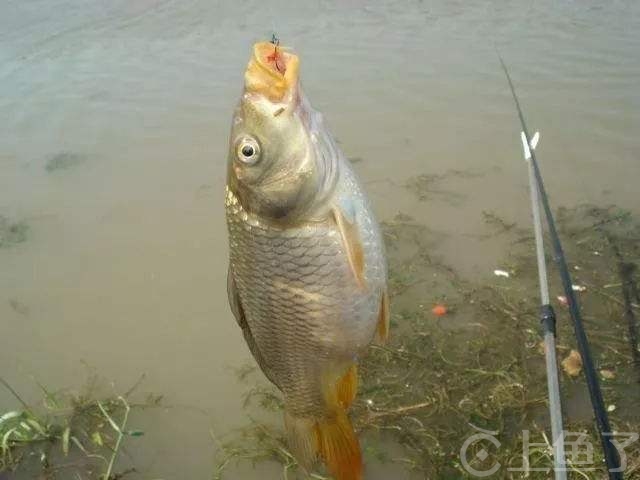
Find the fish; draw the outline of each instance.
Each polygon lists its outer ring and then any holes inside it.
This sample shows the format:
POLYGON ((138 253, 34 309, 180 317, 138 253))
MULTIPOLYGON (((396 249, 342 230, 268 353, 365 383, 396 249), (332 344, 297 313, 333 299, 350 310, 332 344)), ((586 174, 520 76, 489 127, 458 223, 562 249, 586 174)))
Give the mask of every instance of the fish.
POLYGON ((289 448, 306 473, 320 460, 336 480, 357 480, 362 478, 364 468, 358 439, 348 414, 358 389, 358 364, 372 341, 385 342, 389 333, 389 301, 387 291, 387 267, 381 232, 368 199, 350 164, 330 133, 320 113, 312 108, 300 85, 299 76, 300 59, 294 52, 269 42, 258 42, 254 46, 244 77, 244 89, 233 115, 228 151, 225 205, 229 244, 229 263, 227 281, 229 304, 251 352, 263 373, 282 392, 284 403, 284 424, 289 448))

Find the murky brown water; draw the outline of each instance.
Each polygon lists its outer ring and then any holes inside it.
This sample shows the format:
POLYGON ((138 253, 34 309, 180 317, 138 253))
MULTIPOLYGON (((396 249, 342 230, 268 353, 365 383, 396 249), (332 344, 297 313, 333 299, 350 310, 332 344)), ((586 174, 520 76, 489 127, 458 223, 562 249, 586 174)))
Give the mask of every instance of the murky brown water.
MULTIPOLYGON (((158 412, 139 421, 149 434, 135 461, 147 478, 208 478, 212 470, 210 427, 221 433, 246 421, 239 397, 243 389, 230 369, 251 359, 226 302, 226 233, 222 206, 228 127, 251 44, 277 31, 284 44, 293 46, 302 57, 302 79, 310 99, 324 114, 347 155, 364 159, 354 165, 366 183, 380 220, 404 211, 448 235, 439 252, 460 270, 475 276, 492 270, 505 245, 479 239, 483 209, 526 224, 529 213, 526 169, 521 157, 516 116, 494 49, 497 45, 509 65, 532 129, 541 129, 540 158, 554 204, 613 203, 640 212, 637 187, 640 180, 640 4, 634 0, 510 2, 498 1, 330 2, 280 3, 134 0, 108 2, 4 0, 0 12, 0 215, 29 223, 28 241, 0 250, 0 373, 30 401, 41 397, 32 376, 53 388, 79 386, 86 380, 85 362, 123 391, 145 372, 144 390, 163 394, 168 404, 195 407, 180 413, 158 412), (437 186, 446 191, 421 202, 402 184, 420 174, 444 174, 451 170, 471 172, 466 176, 448 175, 437 186)), ((0 390, 0 412, 15 402, 6 392, 0 390)), ((237 478, 266 478, 250 471, 237 478)))

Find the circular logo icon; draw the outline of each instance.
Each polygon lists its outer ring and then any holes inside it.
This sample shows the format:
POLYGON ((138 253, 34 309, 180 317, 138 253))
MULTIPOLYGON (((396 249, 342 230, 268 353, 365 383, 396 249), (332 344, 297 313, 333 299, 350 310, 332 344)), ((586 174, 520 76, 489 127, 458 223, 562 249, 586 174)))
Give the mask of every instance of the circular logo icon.
MULTIPOLYGON (((478 477, 486 477, 494 474, 500 469, 501 465, 500 463, 496 463, 489 470, 478 470, 471 466, 469 462, 468 451, 471 446, 480 442, 487 441, 498 448, 502 445, 493 435, 495 432, 482 431, 485 433, 480 433, 470 436, 463 444, 460 451, 460 456, 461 462, 466 471, 472 475, 478 477)), ((484 447, 480 447, 480 449, 471 449, 475 452, 473 456, 481 461, 487 460, 489 453, 484 447)))

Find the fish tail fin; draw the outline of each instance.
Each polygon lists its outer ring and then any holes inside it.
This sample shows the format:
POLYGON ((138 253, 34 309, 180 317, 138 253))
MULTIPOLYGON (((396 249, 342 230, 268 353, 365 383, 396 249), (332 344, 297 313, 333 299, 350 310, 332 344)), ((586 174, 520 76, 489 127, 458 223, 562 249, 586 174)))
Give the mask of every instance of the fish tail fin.
POLYGON ((358 439, 347 414, 347 410, 355 398, 358 390, 358 366, 352 362, 336 377, 332 368, 322 378, 322 392, 325 404, 325 413, 321 417, 294 415, 285 407, 284 419, 289 449, 307 475, 317 460, 322 459, 335 480, 362 480, 362 455, 358 439))
POLYGON ((359 442, 351 423, 344 409, 339 407, 328 416, 320 420, 312 418, 300 417, 295 416, 285 411, 285 425, 289 449, 301 467, 308 475, 319 456, 323 460, 332 476, 337 480, 362 480, 362 460, 359 442))
POLYGON ((313 416, 296 416, 285 408, 285 426, 289 448, 303 470, 308 474, 316 460, 321 459, 335 480, 362 480, 363 463, 358 439, 346 411, 356 397, 358 383, 357 366, 354 362, 337 378, 332 374, 325 375, 322 379, 322 391, 325 403, 325 413, 321 417, 313 416))
POLYGON ((319 454, 326 464, 329 471, 337 480, 361 480, 363 467, 360 447, 358 439, 344 408, 338 407, 332 414, 317 422, 316 429, 317 441, 319 454))
POLYGON ((316 431, 316 426, 317 422, 315 418, 311 418, 294 416, 285 409, 284 420, 287 439, 289 448, 296 459, 300 467, 307 473, 310 471, 317 458, 318 450, 318 439, 316 431))
POLYGON ((352 363, 336 382, 334 375, 324 376, 322 389, 327 407, 327 413, 321 418, 317 420, 316 431, 318 450, 318 455, 325 463, 332 476, 337 480, 361 480, 363 467, 362 458, 359 442, 346 410, 356 396, 357 390, 357 365, 352 363))

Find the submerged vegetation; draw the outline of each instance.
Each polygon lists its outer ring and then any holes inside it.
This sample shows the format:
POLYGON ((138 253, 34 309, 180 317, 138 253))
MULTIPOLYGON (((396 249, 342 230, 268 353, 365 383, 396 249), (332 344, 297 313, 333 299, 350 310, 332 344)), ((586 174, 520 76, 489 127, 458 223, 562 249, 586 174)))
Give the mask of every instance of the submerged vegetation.
POLYGON ((460 170, 450 169, 443 173, 435 174, 421 174, 407 181, 404 186, 415 195, 419 201, 425 201, 437 198, 452 205, 458 205, 465 199, 465 195, 459 193, 459 189, 454 189, 441 186, 460 179, 471 179, 483 176, 484 174, 480 172, 464 171, 460 170))
MULTIPOLYGON (((475 478, 471 471, 485 472, 500 464, 491 478, 549 479, 552 462, 548 425, 546 381, 539 321, 537 274, 531 231, 523 226, 508 222, 491 212, 484 212, 486 227, 493 235, 508 239, 510 247, 494 276, 490 271, 481 281, 466 279, 434 253, 443 236, 401 213, 383 226, 390 266, 390 292, 392 300, 392 338, 386 346, 372 346, 360 366, 360 392, 350 412, 361 439, 367 469, 389 471, 389 478, 475 478), (432 311, 436 304, 447 308, 432 311)), ((636 266, 640 261, 640 223, 623 209, 585 206, 573 209, 559 209, 557 217, 589 335, 613 429, 619 432, 640 432, 638 338, 640 307, 636 266)), ((31 472, 43 479, 66 478, 113 480, 135 473, 135 465, 120 455, 128 438, 143 435, 129 425, 129 410, 158 404, 160 397, 151 397, 141 403, 131 403, 130 392, 100 396, 92 384, 83 393, 51 392, 43 388, 44 400, 38 407, 30 406, 4 382, 22 408, 0 413, 0 471, 31 472)), ((255 365, 238 369, 238 378, 248 386, 243 403, 251 420, 248 426, 220 437, 212 433, 217 453, 213 479, 238 478, 234 471, 242 462, 255 465, 264 462, 282 470, 283 479, 304 478, 286 445, 281 427, 282 396, 264 380, 255 365)), ((573 358, 572 369, 561 372, 566 430, 573 433, 566 439, 593 450, 575 458, 569 448, 570 479, 603 479, 604 467, 583 380, 578 374, 581 365, 573 358)), ((575 356, 573 331, 556 275, 551 274, 551 290, 558 319, 558 353, 561 360, 575 356)), ((640 440, 627 444, 625 479, 640 479, 640 440)), ((310 478, 328 479, 326 474, 315 472, 310 478)))
POLYGON ((0 248, 8 248, 24 242, 27 238, 29 227, 26 222, 21 220, 17 221, 12 221, 7 217, 0 215, 0 248))
MULTIPOLYGON (((497 234, 513 234, 509 253, 502 266, 509 276, 493 276, 480 283, 466 280, 432 253, 439 236, 404 214, 383 226, 390 263, 390 288, 392 296, 392 338, 387 346, 372 346, 361 364, 361 390, 351 413, 361 437, 367 465, 396 464, 408 469, 410 478, 474 478, 473 471, 486 472, 500 464, 490 478, 549 478, 552 459, 548 428, 546 380, 539 322, 539 302, 534 251, 530 233, 485 211, 487 226, 497 234), (434 304, 447 304, 446 314, 439 316, 430 311, 434 304), (466 464, 461 455, 461 449, 466 451, 466 464)), ((621 294, 620 264, 635 265, 640 261, 640 225, 625 211, 615 208, 584 207, 558 210, 558 218, 583 310, 613 429, 619 433, 640 431, 639 365, 633 363, 639 347, 628 321, 640 314, 640 297, 626 305, 621 294), (628 308, 637 315, 625 315, 628 308)), ((603 479, 604 467, 582 378, 563 373, 562 378, 567 440, 583 446, 582 457, 573 457, 569 448, 570 478, 603 479), (586 442, 591 442, 593 456, 585 459, 586 442)), ((234 461, 275 462, 282 464, 284 478, 296 478, 296 464, 286 447, 282 430, 263 421, 253 420, 250 426, 219 441, 219 462, 214 478, 225 478, 225 472, 234 461)), ((561 361, 575 348, 570 318, 562 301, 560 283, 552 280, 551 289, 559 298, 554 303, 558 317, 558 351, 561 361)), ((274 388, 248 385, 246 405, 253 410, 279 412, 282 402, 274 388)), ((626 446, 626 479, 640 479, 640 441, 626 446)), ((240 376, 246 380, 247 370, 240 376)))
POLYGON ((142 404, 130 405, 129 397, 137 385, 122 395, 110 395, 98 401, 98 378, 93 375, 82 392, 52 392, 40 385, 44 395, 41 405, 30 407, 4 379, 0 377, 0 388, 6 388, 16 399, 22 408, 0 413, 0 473, 6 471, 32 478, 47 480, 61 478, 90 478, 102 480, 119 480, 136 469, 132 467, 116 471, 116 461, 121 451, 123 440, 127 437, 140 437, 144 432, 131 429, 128 420, 131 409, 154 405, 159 401, 152 397, 142 404))
POLYGON ((62 170, 66 170, 74 167, 82 163, 86 160, 84 156, 76 153, 68 152, 61 152, 54 155, 47 160, 45 165, 45 169, 48 173, 52 173, 56 171, 62 170))

